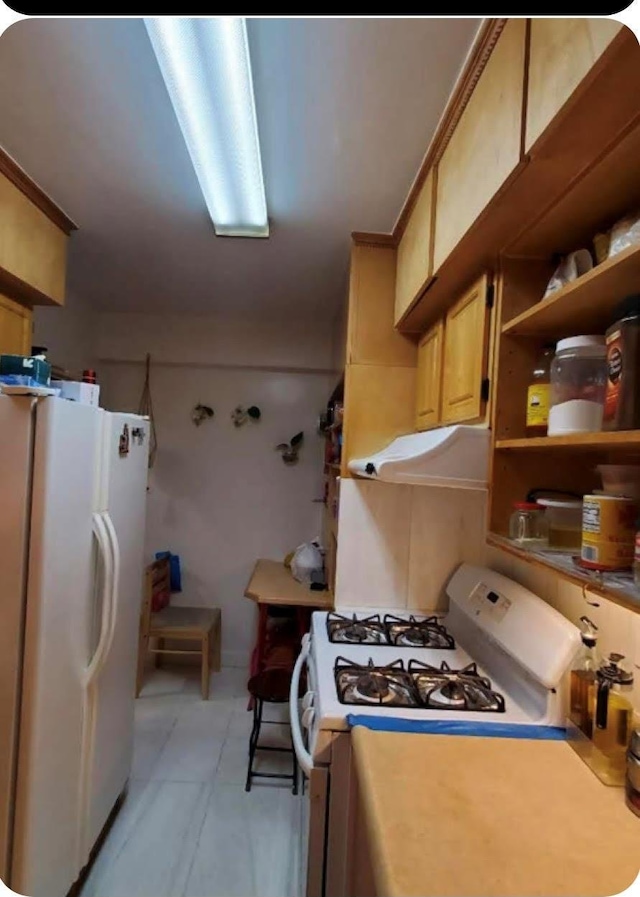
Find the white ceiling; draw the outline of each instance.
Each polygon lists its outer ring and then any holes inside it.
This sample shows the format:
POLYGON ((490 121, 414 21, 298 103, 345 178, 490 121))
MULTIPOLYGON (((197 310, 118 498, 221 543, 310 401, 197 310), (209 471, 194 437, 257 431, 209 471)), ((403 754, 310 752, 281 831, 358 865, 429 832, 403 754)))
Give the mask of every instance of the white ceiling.
POLYGON ((141 19, 27 19, 11 27, 0 38, 0 143, 80 226, 72 239, 68 288, 98 308, 127 311, 249 312, 331 317, 345 292, 351 230, 390 232, 479 25, 480 19, 253 19, 248 24, 271 233, 269 240, 216 238, 141 19))

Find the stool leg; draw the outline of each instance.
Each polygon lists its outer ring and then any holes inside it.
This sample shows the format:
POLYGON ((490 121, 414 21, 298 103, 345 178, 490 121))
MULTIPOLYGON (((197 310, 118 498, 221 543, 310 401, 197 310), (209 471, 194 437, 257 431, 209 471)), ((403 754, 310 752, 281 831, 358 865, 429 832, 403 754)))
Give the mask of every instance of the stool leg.
POLYGON ((249 760, 247 773, 247 777, 245 785, 245 791, 249 792, 251 789, 253 768, 253 763, 260 733, 262 718, 263 701, 258 698, 254 698, 253 713, 253 725, 249 743, 249 760))
POLYGON ((202 655, 201 660, 201 682, 202 700, 208 700, 209 695, 210 673, 210 646, 209 635, 208 633, 202 637, 201 646, 201 651, 202 655))

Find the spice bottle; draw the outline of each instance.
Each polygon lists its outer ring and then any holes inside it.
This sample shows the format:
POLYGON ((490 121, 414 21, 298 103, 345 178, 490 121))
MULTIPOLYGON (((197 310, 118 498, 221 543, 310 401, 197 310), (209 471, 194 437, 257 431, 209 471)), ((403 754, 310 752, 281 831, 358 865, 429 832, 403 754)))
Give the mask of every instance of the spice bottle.
POLYGON ((570 719, 588 738, 592 738, 593 724, 593 713, 596 677, 600 664, 597 648, 598 627, 587 616, 580 617, 582 645, 571 672, 570 681, 570 719))
POLYGON ((607 377, 603 425, 605 430, 626 430, 640 428, 640 293, 626 297, 617 310, 616 321, 608 329, 605 336, 607 368, 607 377))
POLYGON ((526 434, 531 437, 547 435, 550 389, 550 371, 555 349, 554 344, 546 344, 537 360, 533 369, 530 384, 527 391, 526 422, 526 434))

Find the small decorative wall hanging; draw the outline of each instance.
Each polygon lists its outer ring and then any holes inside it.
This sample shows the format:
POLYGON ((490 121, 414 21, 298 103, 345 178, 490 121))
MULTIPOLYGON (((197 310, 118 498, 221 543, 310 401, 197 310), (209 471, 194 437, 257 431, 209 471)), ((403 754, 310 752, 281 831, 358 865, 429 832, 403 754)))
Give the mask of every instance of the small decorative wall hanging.
POLYGON ((196 426, 200 426, 206 420, 213 418, 214 414, 214 410, 209 406, 201 404, 197 404, 193 409, 191 413, 191 419, 196 426))
POLYGON ((288 465, 292 465, 298 463, 298 454, 304 438, 304 433, 301 431, 292 437, 290 443, 281 443, 276 446, 276 450, 281 451, 283 462, 288 465))
POLYGON ((261 417, 261 410, 256 406, 250 406, 246 409, 244 406, 238 405, 231 414, 232 419, 235 427, 240 427, 247 423, 250 420, 257 423, 261 417))

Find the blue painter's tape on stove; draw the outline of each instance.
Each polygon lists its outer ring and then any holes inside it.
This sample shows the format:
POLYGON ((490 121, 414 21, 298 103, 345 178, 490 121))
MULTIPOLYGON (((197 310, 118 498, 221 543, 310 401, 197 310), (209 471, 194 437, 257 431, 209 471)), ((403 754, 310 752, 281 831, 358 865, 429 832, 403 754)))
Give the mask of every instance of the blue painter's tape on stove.
POLYGON ((543 740, 566 740, 566 729, 562 727, 501 723, 474 723, 462 721, 431 721, 348 714, 347 721, 350 727, 359 725, 377 731, 398 732, 420 734, 437 734, 543 740))

